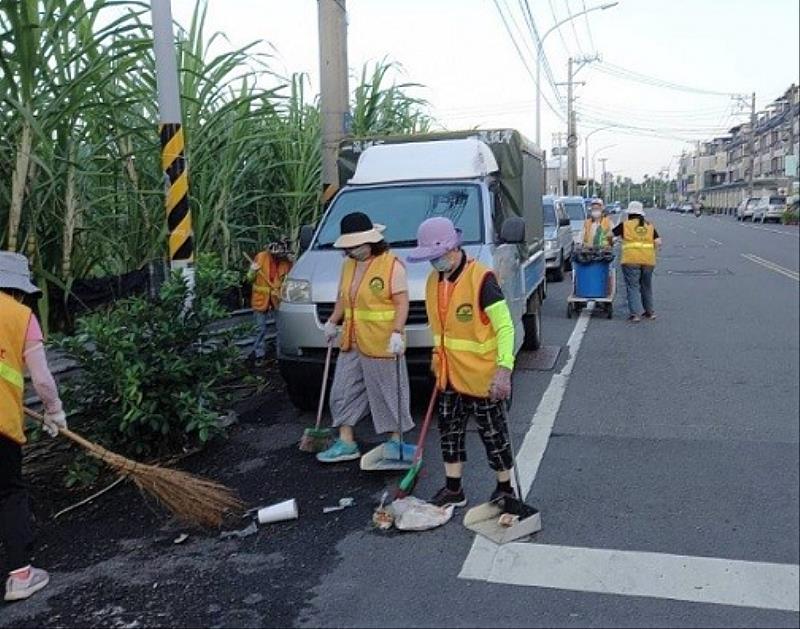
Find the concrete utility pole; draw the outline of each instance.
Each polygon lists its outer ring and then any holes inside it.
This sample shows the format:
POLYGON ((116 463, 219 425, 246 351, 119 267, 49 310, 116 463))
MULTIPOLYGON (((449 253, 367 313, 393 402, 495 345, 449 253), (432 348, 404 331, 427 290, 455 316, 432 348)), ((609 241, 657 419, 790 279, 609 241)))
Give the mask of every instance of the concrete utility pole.
POLYGON ((152 1, 151 7, 160 127, 161 155, 165 181, 165 205, 169 236, 169 255, 172 269, 180 269, 189 287, 191 300, 194 284, 192 219, 188 199, 188 176, 185 160, 185 143, 182 125, 178 71, 172 24, 170 0, 152 1))
POLYGON ((601 186, 601 190, 603 194, 604 199, 608 200, 608 193, 606 190, 606 163, 608 160, 608 158, 602 158, 598 161, 601 161, 602 165, 601 186))
POLYGON ((577 158, 577 139, 574 106, 574 97, 573 74, 574 61, 571 56, 568 60, 568 128, 567 135, 568 157, 568 183, 567 187, 569 196, 573 196, 576 194, 577 166, 576 162, 577 158))
POLYGON ((320 102, 322 137, 322 204, 328 203, 338 189, 337 156, 339 142, 350 132, 347 42, 346 0, 318 0, 318 18, 320 61, 320 102))
POLYGON ((755 147, 756 108, 756 96, 754 91, 751 97, 750 133, 749 136, 749 157, 748 182, 747 187, 748 193, 748 198, 753 196, 754 163, 755 147))

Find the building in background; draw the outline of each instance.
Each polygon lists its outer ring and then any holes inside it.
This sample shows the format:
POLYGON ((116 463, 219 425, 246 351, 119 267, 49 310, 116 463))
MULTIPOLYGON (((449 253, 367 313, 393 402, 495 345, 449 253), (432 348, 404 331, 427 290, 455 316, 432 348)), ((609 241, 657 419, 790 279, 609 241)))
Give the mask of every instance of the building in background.
MULTIPOLYGON (((694 151, 683 155, 680 159, 676 183, 679 201, 701 203, 707 208, 721 212, 733 212, 748 193, 750 134, 750 122, 730 128, 728 136, 698 143, 694 151)), ((793 83, 781 97, 770 103, 764 111, 758 112, 756 119, 753 167, 753 196, 759 197, 779 192, 789 195, 797 188, 800 150, 800 88, 793 83)))

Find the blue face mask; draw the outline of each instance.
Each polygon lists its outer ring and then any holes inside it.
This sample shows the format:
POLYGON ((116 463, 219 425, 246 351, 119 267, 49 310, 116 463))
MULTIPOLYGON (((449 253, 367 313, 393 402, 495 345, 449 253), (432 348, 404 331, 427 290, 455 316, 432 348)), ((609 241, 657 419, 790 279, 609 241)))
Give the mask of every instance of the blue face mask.
POLYGON ((451 263, 446 255, 431 260, 431 264, 435 270, 439 272, 446 273, 450 271, 452 267, 451 263))

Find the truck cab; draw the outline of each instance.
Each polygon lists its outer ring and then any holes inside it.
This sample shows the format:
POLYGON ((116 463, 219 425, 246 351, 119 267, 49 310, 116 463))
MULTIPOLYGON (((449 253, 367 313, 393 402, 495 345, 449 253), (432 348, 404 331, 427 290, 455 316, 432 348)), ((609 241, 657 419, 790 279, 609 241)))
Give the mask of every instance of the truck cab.
MULTIPOLYGON (((375 223, 385 224, 384 238, 401 262, 416 245, 417 228, 425 219, 435 216, 448 216, 461 231, 465 253, 487 265, 496 272, 515 321, 516 347, 538 348, 541 342, 540 304, 544 296, 545 263, 541 195, 542 178, 541 155, 514 130, 389 137, 348 141, 340 145, 339 164, 341 187, 317 225, 302 227, 300 241, 302 252, 283 285, 282 301, 277 313, 277 350, 279 367, 294 405, 311 410, 317 404, 326 346, 322 328, 335 306, 344 253, 333 248, 343 216, 355 211, 365 212, 375 223)), ((410 311, 406 327, 406 357, 411 377, 418 380, 429 376, 432 341, 424 300, 426 280, 432 269, 429 264, 406 264, 409 286, 410 311)))

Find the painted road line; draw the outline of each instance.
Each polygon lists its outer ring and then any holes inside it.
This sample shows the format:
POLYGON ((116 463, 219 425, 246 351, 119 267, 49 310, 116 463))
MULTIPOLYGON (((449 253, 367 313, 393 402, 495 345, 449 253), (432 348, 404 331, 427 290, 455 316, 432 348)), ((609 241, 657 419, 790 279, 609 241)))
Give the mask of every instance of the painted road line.
POLYGON ((792 611, 800 610, 800 566, 647 552, 613 550, 524 543, 511 543, 499 547, 485 580, 493 583, 629 596, 635 596, 744 607, 792 611))
POLYGON ((751 224, 746 224, 742 222, 737 224, 741 225, 740 226, 761 231, 790 236, 796 238, 800 238, 800 233, 789 232, 780 230, 756 226, 751 224))
MULTIPOLYGON (((588 326, 593 308, 589 306, 581 314, 567 342, 569 356, 561 371, 553 375, 530 421, 530 425, 516 458, 521 484, 520 495, 527 496, 534 481, 549 440, 581 344, 588 326)), ((470 550, 458 578, 469 579, 486 580, 492 570, 495 558, 500 547, 482 536, 477 535, 470 550)))
POLYGON ((740 254, 746 259, 792 279, 796 281, 800 281, 800 273, 786 268, 767 260, 753 254, 740 254))
POLYGON ((709 238, 709 241, 719 246, 722 246, 723 244, 722 242, 717 240, 713 238, 709 238))

